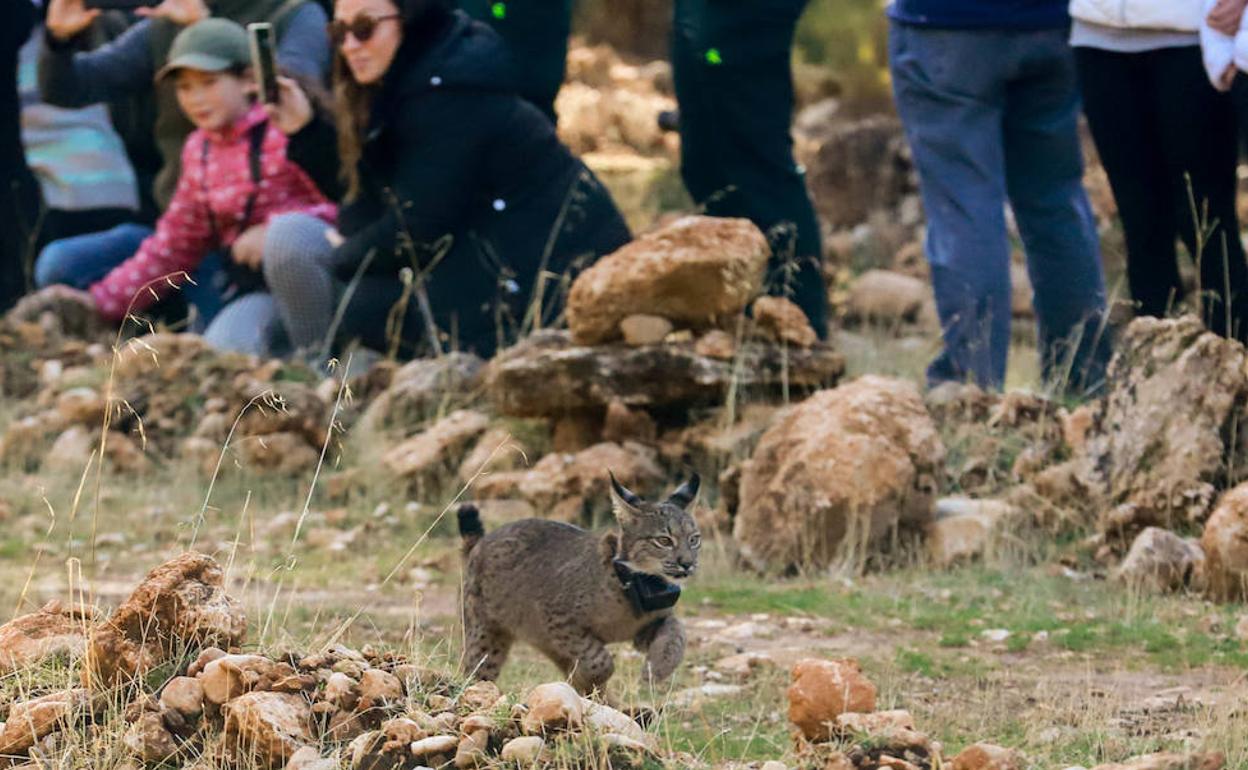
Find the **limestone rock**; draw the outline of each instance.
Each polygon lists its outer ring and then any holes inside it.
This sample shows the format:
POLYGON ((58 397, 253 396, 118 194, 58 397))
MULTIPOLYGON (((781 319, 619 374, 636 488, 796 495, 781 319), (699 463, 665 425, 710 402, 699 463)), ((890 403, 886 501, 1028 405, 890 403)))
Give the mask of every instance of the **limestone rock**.
POLYGON ((1023 770, 1025 764, 1014 751, 995 745, 984 743, 978 743, 966 748, 952 759, 952 770, 1023 770))
POLYGON ((836 717, 834 724, 834 732, 843 738, 869 742, 873 747, 895 754, 914 752, 925 756, 931 753, 931 743, 928 737, 916 729, 912 715, 904 709, 873 713, 863 713, 849 712, 836 717))
POLYGON ((623 443, 629 441, 644 443, 653 443, 657 437, 658 428, 653 418, 642 409, 631 409, 621 401, 614 401, 608 406, 603 423, 602 439, 608 442, 623 443))
POLYGON ((522 718, 521 726, 525 733, 531 735, 539 735, 554 731, 577 728, 583 723, 585 712, 584 702, 575 689, 565 682, 553 682, 535 687, 526 698, 527 711, 522 718))
POLYGON ((252 692, 233 699, 223 706, 225 742, 237 757, 253 758, 258 767, 275 769, 283 766, 298 749, 314 742, 311 732, 311 713, 309 705, 302 696, 283 693, 265 692, 252 692))
POLYGON ((1159 592, 1181 590, 1187 587, 1197 587, 1204 582, 1205 570, 1205 555, 1199 543, 1194 539, 1183 538, 1167 530, 1150 526, 1137 536, 1127 555, 1114 573, 1116 579, 1134 588, 1159 592))
POLYGON ((484 363, 479 357, 468 353, 450 353, 437 358, 414 360, 404 365, 395 372, 388 387, 369 405, 361 419, 361 427, 376 429, 405 428, 423 423, 441 407, 447 404, 458 405, 466 401, 479 386, 484 363))
POLYGON ((200 680, 190 677, 175 677, 167 683, 161 691, 160 698, 160 703, 163 708, 178 713, 188 720, 193 720, 199 717, 203 710, 204 700, 204 688, 200 680))
POLYGON ((1098 765, 1092 770, 1221 770, 1225 765, 1225 756, 1218 752, 1213 752, 1186 754, 1171 752, 1164 752, 1137 757, 1122 763, 1113 763, 1098 765))
POLYGON ((864 676, 855 660, 834 660, 804 659, 795 664, 792 671, 792 683, 788 689, 789 719, 809 741, 827 741, 832 735, 837 717, 849 712, 865 713, 875 711, 876 689, 873 683, 864 676))
POLYGON ((180 748, 179 742, 166 727, 159 713, 149 711, 142 714, 127 730, 123 737, 123 742, 133 755, 145 764, 158 764, 175 756, 180 748))
POLYGON ((766 238, 749 220, 702 217, 685 217, 672 225, 643 236, 597 262, 578 276, 569 293, 566 316, 576 342, 587 346, 618 339, 620 322, 628 316, 641 313, 660 315, 679 325, 707 327, 744 309, 760 289, 769 254, 766 238))
POLYGON ((1203 523, 1214 502, 1214 485, 1225 472, 1228 455, 1241 468, 1244 458, 1234 459, 1239 449, 1227 445, 1231 424, 1239 418, 1248 393, 1245 350, 1240 344, 1207 332, 1197 318, 1189 316, 1174 320, 1143 317, 1133 321, 1119 339, 1109 372, 1107 396, 1097 404, 1080 462, 1080 480, 1096 497, 1098 508, 1108 511, 1122 505, 1133 505, 1135 513, 1125 523, 1115 518, 1101 521, 1102 533, 1127 544, 1145 526, 1171 527, 1175 523, 1203 523))
POLYGON ((869 547, 900 527, 919 527, 930 519, 945 455, 943 444, 916 388, 910 383, 869 375, 835 390, 821 391, 779 416, 763 435, 751 459, 744 464, 739 490, 740 502, 733 533, 744 558, 757 569, 783 570, 798 565, 824 566, 834 561, 843 543, 869 547))
POLYGON ((866 221, 872 212, 894 210, 914 188, 912 164, 900 123, 896 118, 879 116, 853 121, 842 121, 821 127, 811 151, 801 153, 813 199, 822 219, 837 228, 852 227, 866 221))
POLYGON ((945 567, 981 556, 988 547, 993 536, 1001 526, 1017 516, 1017 511, 1007 503, 993 500, 975 500, 967 498, 945 498, 936 503, 936 518, 929 522, 925 530, 928 553, 934 565, 945 567))
POLYGON ((340 766, 338 762, 330 758, 321 757, 317 749, 311 746, 305 746, 296 751, 290 758, 284 770, 338 770, 340 766))
POLYGON ((748 342, 736 349, 734 357, 699 355, 693 343, 672 343, 636 348, 619 345, 587 347, 574 346, 564 332, 542 332, 499 354, 490 363, 486 383, 488 397, 499 414, 516 417, 555 417, 582 412, 599 412, 615 400, 633 408, 679 406, 687 408, 720 404, 727 389, 734 386, 740 395, 758 399, 782 395, 786 380, 792 393, 834 385, 845 369, 843 357, 825 345, 784 349, 772 343, 748 342))
POLYGON ((13 704, 9 709, 7 721, 0 724, 0 756, 13 756, 24 755, 40 739, 62 728, 75 712, 85 707, 89 701, 89 692, 84 689, 73 689, 53 693, 28 701, 13 704))
POLYGON ((525 448, 506 428, 496 427, 487 430, 477 439, 473 448, 460 465, 458 476, 460 482, 466 484, 473 480, 479 473, 490 473, 515 470, 523 464, 526 457, 525 448))
POLYGON ((790 300, 782 297, 766 296, 757 299, 753 305, 753 317, 759 329, 778 341, 801 348, 809 348, 817 342, 816 330, 812 327, 810 321, 800 307, 790 300))
POLYGON ((614 708, 588 699, 583 699, 584 713, 584 724, 600 734, 615 734, 622 735, 645 745, 650 748, 654 748, 655 744, 653 737, 648 735, 637 723, 633 718, 614 708))
POLYGON ((733 336, 724 330, 712 329, 697 339, 694 349, 696 355, 708 358, 729 361, 735 357, 737 345, 733 336))
POLYGON ((272 680, 277 664, 264 656, 239 654, 222 656, 206 664, 198 677, 205 701, 214 705, 220 706, 255 688, 260 681, 266 679, 272 680))
POLYGON ((320 449, 310 444, 302 434, 291 432, 280 432, 263 435, 248 436, 234 445, 242 464, 253 471, 286 476, 298 476, 315 468, 320 460, 321 454, 320 449))
POLYGON ((85 650, 88 625, 94 620, 94 613, 86 607, 75 608, 65 607, 53 600, 37 612, 18 617, 0 627, 0 676, 6 675, 23 668, 34 665, 50 657, 62 656, 73 659, 81 658, 85 650))
POLYGON ((435 423, 425 431, 403 442, 386 452, 382 461, 392 474, 407 480, 417 490, 425 489, 437 483, 439 479, 453 478, 472 442, 483 434, 489 426, 489 418, 478 412, 461 410, 453 413, 435 423))
POLYGON ((543 753, 545 748, 545 742, 540 736, 522 736, 508 741, 502 748, 500 755, 504 761, 516 763, 524 767, 529 766, 536 762, 543 753))
POLYGON ((929 297, 931 290, 927 284, 917 278, 889 271, 874 269, 862 274, 853 281, 846 304, 847 317, 855 320, 894 323, 915 321, 924 303, 929 297))
POLYGON ((457 751, 459 744, 459 739, 453 735, 440 735, 421 739, 412 743, 410 747, 411 755, 422 764, 438 766, 444 763, 438 759, 453 756, 457 751))
POLYGON ((668 320, 660 316, 644 314, 633 314, 620 321, 620 333, 625 343, 630 346, 635 347, 662 343, 669 333, 673 332, 673 324, 668 320))
POLYGON ((403 689, 401 681, 395 675, 376 668, 365 671, 359 682, 359 700, 357 708, 361 710, 374 709, 382 709, 399 702, 403 696, 403 689))
POLYGON ((460 697, 460 703, 465 707, 477 711, 489 709, 495 705, 503 696, 497 685, 490 681, 480 681, 474 683, 465 689, 460 697))
POLYGON ((1230 601, 1248 597, 1248 482, 1238 486, 1224 494, 1206 525, 1200 543, 1205 555, 1205 567, 1209 593, 1213 598, 1230 601))
POLYGON ((108 620, 94 627, 89 638, 82 677, 86 686, 119 684, 142 674, 183 646, 238 646, 246 633, 246 617, 242 606, 224 591, 224 573, 216 561, 206 555, 188 552, 154 569, 108 620))
POLYGON ((487 752, 489 744, 490 734, 486 731, 475 731, 464 735, 459 741, 455 754, 454 763, 456 768, 463 770, 487 764, 488 760, 487 752))
POLYGON ((551 454, 543 458, 530 470, 496 474, 480 479, 477 485, 477 494, 484 498, 520 497, 530 503, 541 517, 577 522, 593 518, 595 513, 606 513, 610 508, 606 469, 611 469, 624 485, 642 494, 661 485, 665 478, 653 450, 634 444, 601 443, 575 454, 551 454))

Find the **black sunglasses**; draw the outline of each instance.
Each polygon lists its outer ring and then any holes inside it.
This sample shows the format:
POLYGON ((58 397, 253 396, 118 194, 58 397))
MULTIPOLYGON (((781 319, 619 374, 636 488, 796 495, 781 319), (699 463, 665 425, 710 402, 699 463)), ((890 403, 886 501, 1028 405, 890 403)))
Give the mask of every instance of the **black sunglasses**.
POLYGON ((362 44, 370 40, 381 22, 401 18, 400 14, 394 14, 376 17, 363 14, 359 14, 350 22, 341 19, 337 19, 328 24, 328 30, 329 36, 334 46, 339 47, 345 43, 348 33, 362 44))

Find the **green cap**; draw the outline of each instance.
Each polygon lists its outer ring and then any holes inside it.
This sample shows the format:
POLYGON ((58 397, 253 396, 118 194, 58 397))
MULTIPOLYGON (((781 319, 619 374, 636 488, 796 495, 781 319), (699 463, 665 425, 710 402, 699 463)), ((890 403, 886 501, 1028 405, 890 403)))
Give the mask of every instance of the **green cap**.
POLYGON ((250 65, 250 47, 246 30, 236 22, 220 18, 208 18, 186 28, 176 37, 170 49, 167 62, 155 78, 159 80, 178 70, 183 68, 212 72, 219 72, 250 65))

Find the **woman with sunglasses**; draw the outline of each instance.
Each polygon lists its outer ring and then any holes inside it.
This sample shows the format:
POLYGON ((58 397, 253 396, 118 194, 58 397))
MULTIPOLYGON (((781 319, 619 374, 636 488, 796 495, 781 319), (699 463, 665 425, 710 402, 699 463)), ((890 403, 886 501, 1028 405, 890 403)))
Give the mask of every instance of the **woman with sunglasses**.
POLYGON ((344 200, 337 232, 315 218, 293 215, 277 219, 269 233, 263 270, 293 345, 320 359, 332 343, 356 338, 372 349, 414 354, 419 348, 472 350, 485 357, 520 334, 556 320, 571 273, 630 240, 629 230, 605 188, 558 140, 548 118, 517 94, 504 44, 491 29, 433 0, 337 0, 330 31, 335 50, 336 129, 315 116, 307 97, 292 80, 283 80, 280 104, 269 108, 276 124, 291 136, 288 152, 325 189, 341 191, 344 200), (337 163, 326 149, 338 147, 337 163))

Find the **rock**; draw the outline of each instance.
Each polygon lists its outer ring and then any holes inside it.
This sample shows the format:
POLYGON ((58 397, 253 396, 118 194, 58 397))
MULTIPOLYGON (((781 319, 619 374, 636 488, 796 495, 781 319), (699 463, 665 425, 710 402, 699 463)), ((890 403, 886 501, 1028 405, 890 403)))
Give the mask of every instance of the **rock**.
POLYGON ((57 437, 49 450, 43 465, 44 471, 70 474, 75 473, 80 474, 84 472, 92 458, 94 450, 98 447, 98 438, 94 430, 78 425, 69 428, 57 437))
POLYGON ((1225 756, 1218 752, 1213 752, 1186 754, 1166 752, 1140 756, 1121 763, 1113 763, 1098 765, 1092 770, 1221 770, 1225 765, 1225 756))
POLYGON ((759 770, 788 770, 787 766, 785 763, 778 761, 772 760, 763 763, 759 770))
POLYGON ((978 743, 966 748, 952 759, 952 770, 1023 770, 1025 764, 1014 751, 994 745, 985 743, 978 743))
POLYGON ((284 770, 339 770, 339 762, 329 758, 323 758, 313 746, 305 746, 296 751, 290 758, 284 770))
POLYGON ((56 399, 56 410, 63 424, 68 425, 78 424, 87 427, 94 427, 101 424, 107 409, 106 402, 94 388, 86 387, 76 387, 65 391, 59 394, 56 399))
POLYGON ((928 737, 916 729, 912 715, 904 709, 873 713, 845 713, 835 718, 834 732, 843 738, 868 743, 875 748, 897 754, 912 752, 925 756, 931 753, 931 743, 928 737))
POLYGON ((1228 427, 1239 416, 1248 394, 1245 350, 1241 344, 1207 332, 1197 318, 1188 316, 1174 320, 1140 317, 1131 323, 1117 341, 1117 351, 1110 365, 1106 398, 1097 402, 1085 448, 1079 456, 1081 483, 1091 492, 1099 510, 1110 511, 1121 505, 1134 505, 1135 514, 1128 520, 1106 519, 1099 523, 1102 533, 1125 545, 1146 526, 1169 528, 1178 523, 1201 524, 1209 514, 1215 498, 1214 487, 1230 463, 1241 468, 1248 457, 1236 457, 1241 449, 1228 446, 1228 427))
POLYGON ((64 657, 71 660, 79 659, 85 651, 87 628, 94 619, 94 613, 87 607, 71 608, 62 606, 60 602, 52 601, 37 612, 18 617, 0 627, 0 677, 53 657, 64 657))
POLYGON ((583 723, 585 707, 582 699, 573 687, 564 682, 553 682, 535 687, 526 698, 527 711, 521 721, 521 727, 526 734, 535 735, 566 729, 576 729, 583 723))
POLYGON ((335 672, 329 676, 322 694, 323 700, 345 711, 354 711, 360 699, 360 689, 357 681, 345 673, 335 672))
POLYGON ((396 427, 406 430, 410 426, 423 424, 443 406, 460 404, 468 400, 479 386, 485 362, 470 353, 450 353, 439 357, 413 360, 394 372, 390 385, 366 409, 361 419, 361 427, 384 430, 396 427))
POLYGON ((497 685, 490 681, 481 681, 474 683, 465 689, 460 697, 460 704, 465 707, 474 711, 480 711, 492 708, 503 696, 497 685))
POLYGON ((89 702, 89 692, 84 689, 71 689, 45 695, 32 700, 15 703, 9 707, 7 721, 0 724, 0 756, 23 756, 39 740, 63 727, 77 711, 86 707, 89 702))
POLYGON ((714 664, 715 670, 740 679, 748 679, 758 672, 770 668, 774 668, 776 664, 775 660, 769 654, 760 652, 746 652, 723 658, 714 664))
POLYGON ((622 483, 641 494, 657 489, 666 479, 653 451, 639 445, 602 443, 575 454, 551 454, 541 459, 531 470, 496 474, 479 479, 476 493, 485 498, 521 497, 533 506, 541 517, 573 522, 593 519, 596 514, 609 512, 610 506, 606 469, 611 469, 622 483))
POLYGON ((386 708, 401 701, 403 697, 403 689, 401 681, 394 675, 380 669, 367 669, 361 678, 359 684, 359 698, 357 709, 362 710, 386 708))
POLYGON ((311 732, 311 713, 309 705, 302 696, 283 693, 265 692, 252 692, 233 699, 223 706, 225 742, 238 759, 249 758, 260 768, 280 768, 301 748, 314 742, 311 732))
POLYGON ((553 452, 568 454, 579 452, 601 441, 603 422, 601 416, 591 412, 576 412, 563 415, 555 420, 551 433, 551 448, 553 452))
POLYGON ((1234 629, 1235 638, 1241 641, 1241 642, 1248 641, 1248 614, 1239 616, 1234 629))
POLYGON ((263 656, 238 654, 219 657, 206 664, 197 678, 201 685, 204 699, 207 703, 220 706, 243 694, 252 691, 261 680, 272 680, 277 663, 263 656))
POLYGON ((298 476, 315 468, 321 460, 321 452, 319 448, 309 444, 305 436, 292 432, 280 432, 270 434, 248 437, 233 445, 243 465, 252 471, 285 476, 298 476))
POLYGON ((633 718, 614 708, 588 699, 582 699, 584 708, 584 724, 600 734, 616 734, 625 736, 650 748, 654 748, 655 742, 652 736, 648 735, 633 718))
POLYGON ((873 321, 894 323, 915 321, 923 304, 927 300, 931 290, 927 284, 917 278, 889 271, 874 269, 862 274, 853 281, 846 304, 846 314, 851 319, 868 322, 873 321))
POLYGON ((144 712, 127 730, 123 737, 123 743, 135 757, 145 764, 156 764, 164 762, 175 756, 180 749, 180 744, 166 727, 160 713, 144 712))
POLYGON ((802 163, 807 167, 807 178, 816 207, 822 219, 835 228, 852 227, 866 221, 872 212, 894 210, 915 187, 912 180, 913 168, 900 122, 896 118, 879 116, 848 122, 838 122, 822 128, 812 151, 802 153, 802 163))
MULTIPOLYGON (((381 726, 381 730, 387 744, 391 744, 404 747, 405 752, 412 742, 429 737, 429 728, 407 717, 401 717, 385 721, 381 726)), ((427 719, 427 715, 422 715, 427 719)))
POLYGON ((575 279, 567 300, 567 320, 577 344, 594 345, 618 339, 620 322, 629 316, 642 313, 662 316, 677 324, 704 328, 741 311, 760 290, 770 251, 763 233, 749 220, 688 216, 669 226, 644 235, 614 253, 600 259, 575 279))
POLYGON ((524 464, 526 457, 524 446, 506 428, 497 427, 486 430, 476 441, 474 447, 460 465, 458 476, 461 483, 466 484, 472 481, 480 474, 515 470, 524 464))
POLYGON ((708 358, 729 361, 735 357, 737 345, 733 336, 724 330, 712 329, 697 339, 694 349, 696 355, 708 358))
POLYGON ((621 401, 613 401, 607 409, 603 424, 602 441, 621 443, 632 441, 643 443, 653 443, 656 439, 658 430, 654 419, 644 410, 630 408, 621 401))
POLYGON ((658 344, 662 343, 669 333, 673 331, 673 324, 665 318, 658 316, 642 314, 635 314, 627 317, 620 321, 619 326, 620 333, 625 343, 630 346, 635 347, 658 344))
POLYGON ((739 491, 740 501, 733 533, 744 559, 758 570, 783 570, 802 565, 818 567, 832 563, 845 541, 855 549, 872 546, 900 528, 921 526, 931 518, 933 501, 943 469, 946 450, 916 388, 910 383, 870 375, 834 390, 821 391, 779 416, 763 435, 750 460, 743 464, 739 491))
POLYGON ((795 664, 792 671, 792 683, 788 689, 789 719, 809 741, 824 741, 831 737, 837 717, 848 712, 865 713, 875 711, 876 687, 862 673, 856 660, 834 660, 804 659, 795 664))
POLYGON ((927 551, 933 563, 942 568, 961 562, 973 559, 983 554, 990 544, 992 537, 1002 524, 1017 519, 1018 513, 1014 507, 1001 501, 964 498, 946 498, 936 502, 936 518, 925 527, 927 551))
POLYGON ((487 764, 489 760, 487 753, 490 737, 489 731, 476 731, 464 735, 459 741, 454 758, 455 767, 463 770, 487 764))
POLYGON ((1087 437, 1092 428, 1095 413, 1092 406, 1084 404, 1061 416, 1061 424, 1064 443, 1075 453, 1083 452, 1086 446, 1087 437))
POLYGON ((1194 539, 1183 538, 1169 531, 1155 527, 1148 527, 1136 537, 1127 555, 1113 575, 1116 579, 1136 589, 1164 592, 1199 586, 1204 581, 1205 569, 1205 555, 1199 543, 1194 539))
POLYGON ((438 421, 425 431, 403 442, 386 452, 381 461, 392 474, 407 481, 418 494, 435 487, 441 482, 454 478, 472 442, 483 434, 489 427, 489 418, 479 412, 459 410, 438 421))
POLYGON ((539 736, 522 736, 508 741, 502 748, 500 755, 502 761, 516 763, 523 767, 528 767, 537 762, 544 752, 546 742, 539 736))
POLYGON ((756 300, 753 305, 753 316, 758 328, 775 340, 802 348, 809 348, 817 342, 818 337, 809 320, 800 307, 790 300, 781 297, 765 296, 756 300))
POLYGON ((177 712, 188 720, 193 720, 198 718, 202 712, 205 698, 203 685, 200 680, 190 677, 175 677, 164 686, 160 694, 160 703, 163 709, 177 712))
POLYGON ((540 332, 493 358, 486 379, 489 399, 499 414, 515 417, 554 417, 581 412, 599 412, 616 400, 632 408, 692 407, 722 404, 724 393, 732 386, 744 398, 761 399, 783 395, 786 379, 792 393, 833 385, 844 371, 844 358, 823 344, 808 349, 790 348, 759 342, 743 343, 729 359, 699 355, 691 343, 673 343, 637 348, 620 345, 597 347, 574 347, 564 332, 540 332))
POLYGON ((441 735, 426 738, 413 742, 410 747, 410 752, 415 759, 423 764, 434 766, 443 764, 435 758, 454 755, 457 751, 460 739, 453 735, 441 735))
POLYGON ((613 733, 600 733, 599 738, 603 745, 609 749, 613 748, 641 754, 651 753, 651 747, 644 742, 636 739, 630 736, 613 733))
POLYGON ((151 571, 125 602, 107 620, 93 628, 88 641, 82 676, 84 685, 91 686, 119 684, 141 675, 179 649, 215 645, 227 647, 241 645, 246 631, 246 615, 241 605, 224 592, 224 573, 215 560, 203 554, 185 553, 151 571))
POLYGON ((1205 566, 1208 590, 1211 597, 1219 600, 1232 601, 1248 597, 1248 483, 1240 485, 1225 493, 1220 500, 1216 509, 1206 524, 1200 543, 1205 555, 1205 566))

